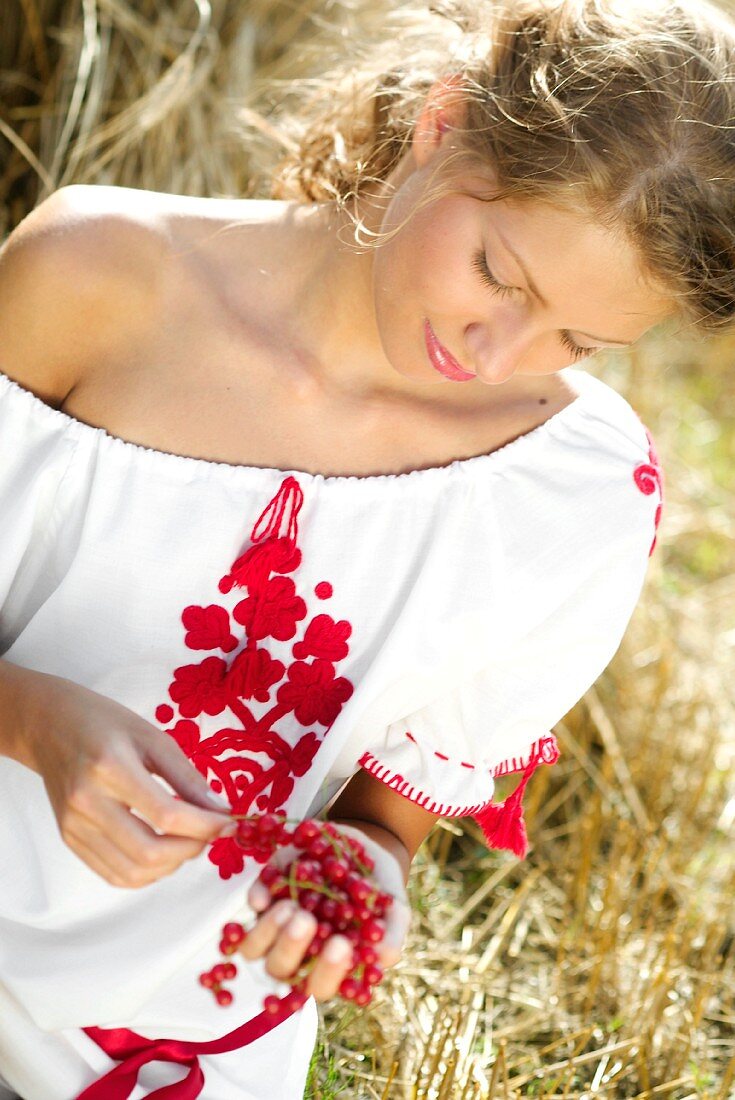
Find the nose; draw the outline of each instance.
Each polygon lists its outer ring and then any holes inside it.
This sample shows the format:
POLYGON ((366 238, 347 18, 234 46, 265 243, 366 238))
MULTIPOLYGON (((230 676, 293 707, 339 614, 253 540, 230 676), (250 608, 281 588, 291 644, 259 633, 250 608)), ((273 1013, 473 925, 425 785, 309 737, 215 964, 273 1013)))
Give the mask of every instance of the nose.
POLYGON ((465 344, 474 364, 478 380, 486 384, 496 385, 506 381, 515 374, 530 344, 530 335, 516 317, 513 324, 493 323, 492 330, 488 324, 477 323, 469 325, 465 331, 465 344))

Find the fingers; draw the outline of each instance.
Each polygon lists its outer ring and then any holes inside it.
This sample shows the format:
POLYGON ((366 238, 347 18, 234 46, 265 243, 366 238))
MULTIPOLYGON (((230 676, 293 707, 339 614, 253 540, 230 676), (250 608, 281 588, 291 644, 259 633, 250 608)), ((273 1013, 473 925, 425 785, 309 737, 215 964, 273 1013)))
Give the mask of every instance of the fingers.
POLYGON ((71 829, 67 838, 67 844, 76 855, 93 871, 113 886, 130 888, 136 885, 144 885, 143 881, 139 883, 134 882, 139 870, 133 862, 121 852, 112 850, 100 851, 71 829))
POLYGON ((124 807, 110 799, 100 797, 97 813, 92 816, 79 814, 70 824, 70 831, 108 863, 115 864, 118 874, 124 881, 115 884, 137 887, 149 884, 172 873, 184 862, 199 855, 205 846, 204 842, 185 838, 160 836, 144 822, 133 815, 124 807))
MULTIPOLYGON (((295 903, 284 899, 274 904, 270 910, 261 916, 238 950, 248 960, 265 957, 265 971, 277 980, 289 981, 299 969, 317 932, 317 922, 313 915, 298 908, 295 903)), ((337 934, 329 937, 323 945, 310 972, 307 982, 307 992, 319 1000, 328 1000, 335 996, 343 979, 352 968, 353 948, 348 938, 337 934)))
MULTIPOLYGON (((97 764, 95 768, 94 785, 113 796, 125 806, 132 808, 148 821, 155 829, 164 834, 208 842, 218 836, 223 828, 231 824, 231 818, 224 811, 220 812, 205 810, 174 797, 146 769, 132 752, 128 758, 107 764, 97 764)), ((184 757, 188 769, 195 770, 184 757)), ((80 811, 85 812, 85 806, 79 806, 80 811)))
POLYGON ((307 991, 318 1000, 328 1000, 336 996, 342 981, 352 969, 353 947, 350 941, 345 937, 337 934, 330 937, 326 941, 307 982, 307 991))
POLYGON ((173 739, 156 734, 152 744, 147 746, 146 763, 149 768, 164 779, 185 802, 201 808, 209 813, 227 814, 229 810, 229 802, 213 792, 203 777, 192 764, 180 747, 173 739))
MULTIPOLYGON (((297 907, 295 902, 284 899, 275 903, 257 922, 253 929, 249 931, 245 939, 239 948, 239 952, 247 959, 252 961, 265 955, 270 951, 283 927, 291 918, 295 914, 297 907)), ((281 975, 272 974, 275 978, 281 975)))

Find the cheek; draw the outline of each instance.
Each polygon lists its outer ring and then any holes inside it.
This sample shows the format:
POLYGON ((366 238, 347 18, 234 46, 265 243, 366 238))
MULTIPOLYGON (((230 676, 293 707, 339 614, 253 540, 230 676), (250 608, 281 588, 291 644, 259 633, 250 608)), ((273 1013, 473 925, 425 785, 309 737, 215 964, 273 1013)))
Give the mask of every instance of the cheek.
POLYGON ((376 250, 373 266, 373 288, 377 305, 392 312, 404 309, 448 317, 454 314, 458 322, 470 320, 468 311, 486 308, 489 304, 484 289, 472 267, 473 251, 480 247, 478 240, 471 241, 454 230, 450 225, 427 210, 415 215, 411 222, 391 240, 376 250))

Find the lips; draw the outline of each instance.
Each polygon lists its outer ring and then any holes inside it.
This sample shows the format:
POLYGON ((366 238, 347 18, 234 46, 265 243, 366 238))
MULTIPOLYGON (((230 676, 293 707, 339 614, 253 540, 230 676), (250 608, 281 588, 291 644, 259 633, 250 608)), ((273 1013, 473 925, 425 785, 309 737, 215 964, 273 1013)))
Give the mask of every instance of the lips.
POLYGON ((432 365, 445 377, 452 381, 459 382, 472 381, 476 376, 464 370, 449 352, 438 340, 427 318, 424 322, 424 332, 427 351, 432 365))

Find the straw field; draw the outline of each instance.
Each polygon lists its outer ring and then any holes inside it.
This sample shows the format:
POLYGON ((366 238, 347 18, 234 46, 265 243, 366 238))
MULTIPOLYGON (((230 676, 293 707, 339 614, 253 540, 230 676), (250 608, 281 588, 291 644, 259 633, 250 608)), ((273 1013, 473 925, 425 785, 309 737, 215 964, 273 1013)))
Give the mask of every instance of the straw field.
MULTIPOLYGON (((439 824, 415 860, 410 886, 415 916, 407 949, 368 1011, 326 1006, 306 1100, 478 1100, 482 1097, 729 1099, 735 1096, 735 876, 732 843, 735 826, 735 704, 735 515, 732 472, 735 465, 735 337, 701 345, 672 332, 649 340, 632 354, 594 363, 594 371, 627 396, 655 437, 666 474, 666 507, 644 594, 620 651, 598 683, 556 729, 563 757, 555 769, 539 769, 525 798, 532 850, 525 863, 486 850, 473 822, 439 824)), ((260 84, 285 97, 292 79, 316 70, 308 46, 326 36, 369 34, 385 16, 378 1, 184 0, 0 0, 0 239, 47 193, 69 182, 109 184, 212 197, 257 195, 254 133, 241 130, 248 111, 265 103, 260 84)))

